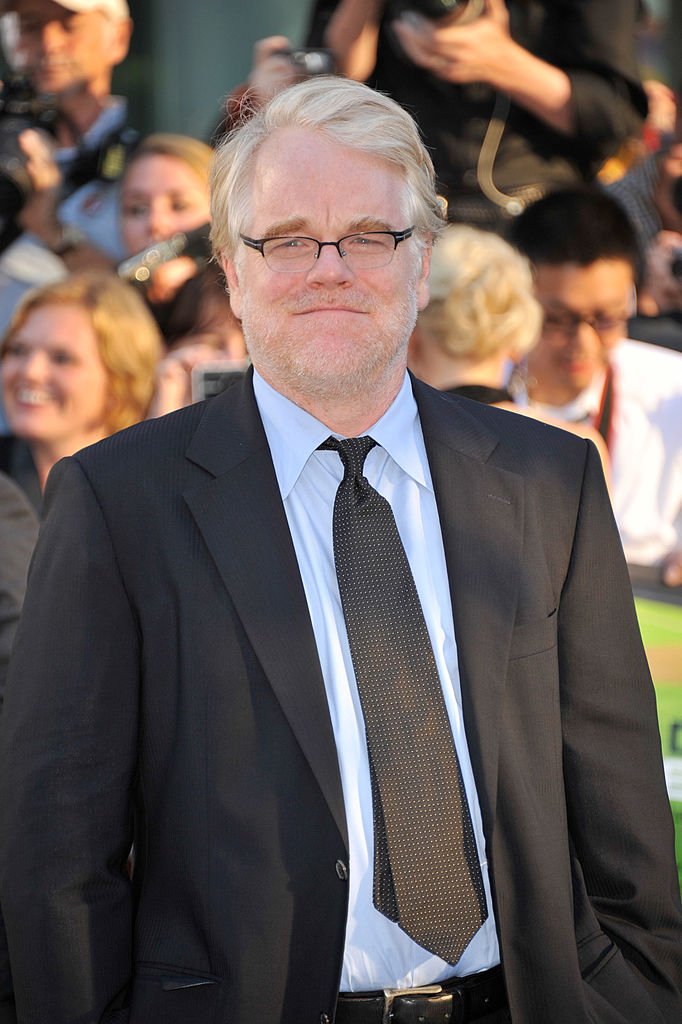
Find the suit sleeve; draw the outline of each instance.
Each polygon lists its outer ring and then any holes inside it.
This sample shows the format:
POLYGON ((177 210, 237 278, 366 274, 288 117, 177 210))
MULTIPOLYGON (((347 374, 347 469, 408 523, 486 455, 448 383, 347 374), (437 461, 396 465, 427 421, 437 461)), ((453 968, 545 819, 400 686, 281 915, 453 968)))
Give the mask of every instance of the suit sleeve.
POLYGON ((663 1016, 645 1019, 682 1020, 682 924, 671 815, 665 788, 654 692, 640 638, 629 578, 595 448, 590 444, 571 561, 560 605, 559 640, 565 786, 574 859, 583 876, 585 889, 601 929, 618 947, 647 996, 663 1016))
POLYGON ((109 1003, 129 981, 132 938, 132 893, 125 866, 132 838, 131 794, 135 777, 139 672, 139 642, 137 625, 126 594, 103 512, 78 461, 66 459, 52 471, 46 495, 47 513, 34 558, 8 682, 4 714, 1 756, 2 849, 0 855, 0 883, 19 1018, 23 1024, 96 1024, 109 1003))

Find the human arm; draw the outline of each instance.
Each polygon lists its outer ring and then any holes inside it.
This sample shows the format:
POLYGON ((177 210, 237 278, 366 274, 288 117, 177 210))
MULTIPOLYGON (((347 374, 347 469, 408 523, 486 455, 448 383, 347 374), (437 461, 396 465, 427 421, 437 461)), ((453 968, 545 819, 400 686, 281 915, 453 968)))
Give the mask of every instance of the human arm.
MULTIPOLYGON (((335 7, 323 28, 323 37, 308 41, 318 45, 322 42, 334 52, 340 73, 357 81, 367 81, 376 63, 380 26, 387 0, 342 0, 335 7)), ((317 5, 323 15, 322 8, 328 5, 317 5)))
POLYGON ((276 35, 263 38, 254 43, 252 66, 247 80, 233 89, 225 101, 225 117, 219 129, 221 134, 234 128, 248 117, 274 95, 300 79, 296 69, 286 52, 292 49, 292 45, 288 37, 276 35))
POLYGON ((114 269, 112 260, 88 241, 80 232, 70 237, 66 226, 59 220, 58 211, 61 196, 62 174, 53 156, 51 141, 44 133, 33 129, 28 129, 21 133, 19 141, 26 158, 26 169, 32 184, 32 189, 17 218, 20 227, 35 236, 49 249, 60 257, 69 272, 88 269, 114 269))
POLYGON ((76 460, 66 460, 53 469, 46 492, 46 513, 32 568, 7 686, 2 738, 1 807, 3 817, 0 883, 19 1018, 25 1024, 100 1024, 109 1001, 129 982, 132 959, 132 890, 125 866, 132 839, 131 804, 136 764, 139 695, 138 634, 103 513, 85 475, 76 460))
POLYGON ((571 94, 571 82, 565 71, 532 54, 512 38, 509 26, 509 15, 504 0, 486 0, 486 10, 481 16, 466 24, 450 23, 444 24, 410 13, 395 21, 393 27, 403 49, 411 61, 445 81, 455 84, 485 83, 506 94, 516 103, 553 128, 566 134, 574 134, 575 122, 571 94))
MULTIPOLYGON (((431 53, 424 65, 434 77, 452 81, 483 81, 506 93, 521 108, 564 134, 570 134, 578 159, 593 168, 614 151, 622 141, 640 133, 647 102, 639 77, 634 50, 634 35, 637 7, 636 0, 555 0, 534 5, 539 24, 527 31, 506 27, 506 8, 501 0, 495 0, 484 14, 468 25, 430 23, 430 32, 442 36, 443 52, 431 53), (441 61, 455 58, 458 68, 433 65, 435 55, 441 61), (473 64, 473 77, 468 77, 462 54, 473 64), (447 46, 457 44, 450 56, 447 46)), ((402 45, 409 32, 392 22, 392 26, 401 36, 402 45)))

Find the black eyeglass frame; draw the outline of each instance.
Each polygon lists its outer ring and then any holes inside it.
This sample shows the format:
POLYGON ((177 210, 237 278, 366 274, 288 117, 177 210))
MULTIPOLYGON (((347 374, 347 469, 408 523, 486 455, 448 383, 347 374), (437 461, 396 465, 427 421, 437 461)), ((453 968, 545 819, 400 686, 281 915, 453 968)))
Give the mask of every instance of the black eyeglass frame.
MULTIPOLYGON (((271 236, 259 239, 255 239, 240 233, 240 240, 247 246, 259 252, 265 260, 264 243, 294 238, 298 238, 315 243, 319 248, 309 269, 313 268, 315 260, 319 259, 321 249, 325 246, 331 246, 337 249, 340 258, 344 259, 347 255, 341 248, 342 243, 349 238, 367 235, 390 235, 394 241, 394 253, 399 243, 411 237, 414 233, 416 226, 412 226, 400 231, 384 230, 356 231, 348 234, 335 241, 321 241, 310 236, 293 235, 279 236, 271 236)), ((275 267, 275 272, 288 272, 285 270, 278 271, 275 267)), ((389 264, 380 264, 380 266, 389 264)), ((297 272, 293 270, 289 272, 297 272)))

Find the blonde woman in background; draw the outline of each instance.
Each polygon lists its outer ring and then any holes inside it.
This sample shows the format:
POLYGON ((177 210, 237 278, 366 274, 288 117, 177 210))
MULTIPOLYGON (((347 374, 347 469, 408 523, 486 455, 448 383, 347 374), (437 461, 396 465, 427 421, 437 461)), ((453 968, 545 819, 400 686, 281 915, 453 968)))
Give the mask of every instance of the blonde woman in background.
POLYGON ((542 322, 542 310, 533 294, 531 270, 527 261, 498 235, 464 225, 448 227, 434 247, 429 278, 430 302, 420 314, 410 347, 410 366, 415 375, 436 388, 491 404, 510 403, 513 399, 507 387, 510 370, 537 342, 542 322))
POLYGON ((543 321, 542 309, 534 295, 531 267, 526 258, 501 237, 493 233, 464 225, 451 225, 444 232, 433 249, 429 279, 430 301, 419 316, 410 344, 410 368, 415 375, 439 390, 532 416, 591 440, 598 447, 607 480, 609 476, 608 451, 597 430, 586 424, 568 424, 514 405, 513 387, 509 383, 514 368, 537 344, 543 321))
POLYGON ((74 275, 29 292, 15 312, 0 347, 3 400, 12 437, 0 439, 0 468, 15 478, 38 508, 49 470, 61 458, 144 418, 152 395, 155 368, 163 350, 159 331, 143 300, 134 289, 110 273, 98 271, 74 275))

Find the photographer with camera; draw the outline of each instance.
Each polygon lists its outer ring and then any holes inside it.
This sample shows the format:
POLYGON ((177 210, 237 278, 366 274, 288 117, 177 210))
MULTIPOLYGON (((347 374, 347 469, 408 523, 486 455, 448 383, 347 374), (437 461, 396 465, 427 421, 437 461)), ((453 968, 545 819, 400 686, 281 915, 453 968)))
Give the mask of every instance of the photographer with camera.
POLYGON ((433 156, 441 190, 449 202, 449 219, 499 229, 527 204, 554 187, 592 179, 603 161, 627 138, 639 132, 647 106, 634 55, 634 28, 639 4, 633 0, 472 0, 317 0, 308 42, 314 46, 324 42, 336 55, 341 72, 391 95, 415 116, 433 156))
POLYGON ((331 50, 324 48, 296 49, 287 37, 275 34, 256 41, 253 50, 252 66, 247 79, 232 90, 226 99, 223 118, 214 133, 214 141, 218 141, 222 136, 245 120, 280 91, 307 78, 322 74, 334 74, 336 70, 336 61, 331 50))
POLYGON ((17 86, 8 81, 4 87, 4 109, 0 113, 0 309, 0 329, 5 327, 20 296, 31 286, 55 280, 69 271, 97 266, 108 267, 122 257, 117 220, 117 181, 124 167, 126 153, 138 136, 126 127, 126 100, 111 95, 112 71, 127 55, 132 27, 127 0, 3 0, 2 39, 11 67, 26 79, 35 97, 32 109, 39 109, 42 115, 21 116, 13 99, 17 86), (43 128, 51 106, 53 110, 49 132, 43 128))

